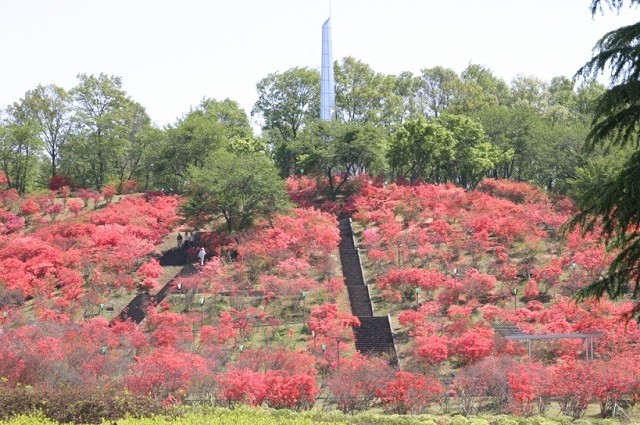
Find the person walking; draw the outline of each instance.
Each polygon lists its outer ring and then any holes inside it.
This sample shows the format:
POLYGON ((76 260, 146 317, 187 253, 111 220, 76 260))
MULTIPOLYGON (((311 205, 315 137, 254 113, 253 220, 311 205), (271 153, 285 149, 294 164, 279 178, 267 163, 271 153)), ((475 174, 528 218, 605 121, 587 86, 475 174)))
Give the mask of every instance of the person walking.
POLYGON ((205 258, 206 254, 204 247, 202 247, 198 253, 198 257, 200 261, 201 266, 204 265, 205 258))
POLYGON ((177 236, 177 248, 181 248, 183 241, 183 237, 181 233, 179 232, 177 236))

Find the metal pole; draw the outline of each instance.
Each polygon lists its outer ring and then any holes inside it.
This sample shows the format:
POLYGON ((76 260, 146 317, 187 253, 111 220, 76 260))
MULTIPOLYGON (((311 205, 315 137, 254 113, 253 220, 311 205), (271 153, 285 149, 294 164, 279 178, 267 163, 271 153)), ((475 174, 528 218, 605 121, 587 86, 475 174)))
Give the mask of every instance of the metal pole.
POLYGON ((204 326, 204 321, 205 317, 204 310, 204 297, 201 297, 199 301, 200 301, 201 309, 201 327, 204 326))
POLYGON ((585 349, 585 360, 589 360, 590 359, 589 346, 589 340, 588 338, 584 338, 583 340, 583 344, 585 349))

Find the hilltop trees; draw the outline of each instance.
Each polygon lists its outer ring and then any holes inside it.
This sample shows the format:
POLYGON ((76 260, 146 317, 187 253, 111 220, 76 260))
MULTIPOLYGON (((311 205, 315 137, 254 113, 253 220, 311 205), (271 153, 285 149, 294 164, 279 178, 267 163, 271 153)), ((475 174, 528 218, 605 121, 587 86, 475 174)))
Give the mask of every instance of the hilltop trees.
POLYGON ((108 183, 120 190, 127 180, 137 180, 142 188, 182 191, 187 187, 189 166, 202 167, 207 157, 222 149, 232 152, 262 152, 271 158, 282 177, 304 174, 316 177, 329 198, 342 198, 346 181, 363 171, 386 178, 404 178, 411 181, 452 182, 472 189, 483 177, 506 178, 532 182, 563 194, 572 189, 570 181, 588 163, 580 144, 594 111, 593 102, 605 88, 590 78, 577 86, 567 77, 556 77, 547 83, 533 76, 519 76, 510 82, 503 81, 484 65, 471 64, 460 73, 444 67, 424 68, 418 76, 406 71, 393 76, 379 72, 351 56, 335 62, 336 82, 336 120, 331 123, 318 122, 319 100, 319 74, 315 69, 297 67, 267 75, 256 84, 258 98, 250 113, 259 120, 262 136, 255 137, 247 115, 234 100, 205 99, 173 123, 162 128, 153 125, 142 106, 126 93, 121 76, 78 74, 78 84, 68 91, 54 85, 36 87, 4 111, 0 133, 0 164, 11 186, 22 192, 46 185, 46 179, 59 174, 77 186, 100 189, 108 183))
POLYGON ((264 150, 254 138, 247 116, 235 101, 228 99, 221 101, 213 99, 204 99, 197 108, 191 111, 173 125, 166 128, 164 132, 157 135, 161 144, 151 155, 152 163, 150 168, 155 173, 155 182, 167 188, 179 191, 184 190, 188 181, 189 167, 202 168, 209 157, 217 154, 218 150, 236 151, 240 150, 257 151, 264 150))
POLYGON ((24 98, 7 107, 0 124, 0 166, 8 179, 9 186, 23 192, 45 184, 52 175, 69 185, 83 188, 90 187, 99 190, 109 183, 121 191, 127 181, 136 180, 146 189, 159 187, 181 191, 186 183, 188 165, 201 167, 206 157, 216 150, 222 147, 234 152, 265 151, 265 146, 255 137, 246 115, 234 101, 206 99, 196 108, 175 124, 162 129, 154 127, 143 106, 133 100, 124 90, 122 77, 102 74, 97 75, 79 74, 77 85, 68 91, 55 85, 39 86, 25 94, 24 98))
POLYGON ((37 156, 41 143, 37 136, 38 129, 36 123, 16 109, 9 108, 9 115, 4 125, 0 130, 0 165, 9 186, 23 193, 30 187, 33 182, 32 176, 37 164, 37 156))
POLYGON ((429 122, 423 118, 407 121, 396 134, 390 145, 389 156, 389 164, 399 178, 404 178, 412 182, 428 176, 438 179, 442 165, 452 160, 455 154, 455 140, 451 132, 434 122, 429 122))
POLYGON ((349 179, 365 171, 375 174, 384 171, 383 154, 385 143, 385 137, 380 128, 373 125, 353 122, 346 123, 318 121, 307 127, 300 137, 300 141, 297 151, 304 160, 300 162, 308 174, 317 176, 328 189, 329 199, 334 200, 343 193, 343 188, 349 179))
POLYGON ((270 74, 256 84, 259 98, 250 114, 259 115, 263 118, 262 128, 273 147, 274 159, 283 177, 298 174, 298 156, 294 150, 299 135, 306 125, 319 117, 320 99, 320 76, 317 71, 309 68, 293 68, 284 72, 270 74))
POLYGON ((9 111, 13 111, 13 115, 19 115, 28 120, 32 120, 37 126, 39 135, 44 144, 44 148, 49 156, 51 174, 56 175, 60 159, 60 153, 68 139, 71 132, 71 96, 64 88, 54 85, 38 85, 35 89, 28 91, 24 98, 13 104, 9 111))
POLYGON ((134 147, 140 132, 151 123, 143 107, 130 99, 122 88, 122 78, 103 74, 99 76, 80 74, 79 83, 71 92, 75 103, 77 125, 75 134, 65 146, 65 153, 62 163, 66 173, 79 184, 99 189, 103 187, 110 177, 116 175, 115 165, 121 162, 134 147))

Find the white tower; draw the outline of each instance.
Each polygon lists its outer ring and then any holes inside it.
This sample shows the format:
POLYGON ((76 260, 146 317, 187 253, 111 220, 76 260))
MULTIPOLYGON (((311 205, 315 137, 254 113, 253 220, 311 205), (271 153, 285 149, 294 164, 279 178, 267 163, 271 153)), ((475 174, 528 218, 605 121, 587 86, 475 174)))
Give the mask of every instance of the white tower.
POLYGON ((321 74, 321 92, 320 115, 320 120, 329 121, 333 120, 335 113, 335 88, 332 52, 331 21, 329 17, 322 26, 322 51, 321 74))

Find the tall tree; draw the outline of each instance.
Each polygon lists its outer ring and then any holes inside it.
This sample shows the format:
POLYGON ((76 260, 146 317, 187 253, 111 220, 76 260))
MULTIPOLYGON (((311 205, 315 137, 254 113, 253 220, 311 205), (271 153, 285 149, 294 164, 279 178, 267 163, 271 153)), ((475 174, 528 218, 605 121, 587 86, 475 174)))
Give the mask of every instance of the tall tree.
MULTIPOLYGON (((579 200, 581 211, 571 222, 571 226, 582 225, 587 229, 600 225, 609 247, 619 249, 618 254, 611 264, 605 276, 600 277, 578 294, 580 298, 592 296, 599 298, 606 294, 613 298, 618 298, 628 294, 635 300, 640 299, 640 204, 640 47, 640 22, 613 30, 599 40, 594 49, 595 55, 578 71, 578 75, 590 77, 607 69, 611 72, 612 85, 600 98, 595 109, 591 129, 587 138, 587 147, 591 149, 598 147, 628 149, 633 150, 619 171, 603 184, 589 188, 579 200)), ((594 14, 605 5, 618 11, 627 2, 623 0, 592 0, 591 9, 594 14)), ((640 303, 636 303, 633 313, 640 321, 640 303)), ((639 5, 639 0, 628 0, 630 5, 639 5)))
POLYGON ((21 117, 19 112, 9 107, 9 111, 8 116, 0 130, 0 167, 6 176, 9 187, 14 188, 21 193, 25 192, 33 181, 34 176, 39 154, 41 147, 41 142, 38 137, 39 126, 35 121, 21 117))
POLYGON ((513 80, 511 84, 511 91, 514 103, 517 105, 524 105, 530 107, 539 112, 544 112, 548 104, 548 93, 546 83, 537 77, 518 75, 513 80))
POLYGON ((460 114, 472 114, 485 108, 508 104, 511 94, 508 85, 501 79, 495 76, 489 68, 476 64, 470 64, 466 69, 462 71, 460 78, 461 82, 460 92, 453 102, 453 112, 460 114))
POLYGON ((219 220, 223 220, 226 231, 230 233, 248 228, 259 218, 268 218, 287 207, 288 203, 288 196, 284 188, 284 181, 280 178, 274 165, 264 154, 256 153, 238 155, 221 149, 206 158, 202 167, 189 166, 189 179, 190 185, 188 191, 189 201, 183 206, 183 215, 195 225, 215 224, 219 220))
POLYGON ((420 79, 419 97, 424 115, 428 117, 437 117, 450 107, 454 99, 460 88, 460 80, 457 74, 451 69, 440 67, 436 67, 428 69, 422 69, 420 79))
POLYGON ((79 84, 70 91, 74 100, 75 118, 77 122, 77 132, 67 145, 63 162, 66 166, 67 174, 73 177, 80 185, 90 185, 99 189, 106 183, 112 170, 112 161, 124 154, 127 129, 126 127, 127 111, 131 111, 131 101, 122 87, 122 78, 117 76, 110 76, 101 73, 99 76, 83 74, 78 74, 79 84))
POLYGON ((51 175, 56 175, 61 150, 68 139, 71 129, 71 96, 64 88, 54 85, 38 85, 35 89, 28 91, 24 98, 15 103, 12 108, 24 117, 32 120, 38 124, 39 135, 43 142, 43 146, 50 159, 51 169, 51 175))
POLYGON ((352 57, 347 57, 335 63, 336 103, 336 117, 343 122, 378 123, 382 120, 385 100, 389 98, 393 91, 394 78, 376 72, 367 64, 352 57))
POLYGON ((176 123, 165 130, 165 134, 154 157, 153 167, 158 185, 166 188, 181 191, 188 180, 188 170, 190 166, 203 167, 207 157, 222 148, 228 149, 234 140, 253 140, 253 132, 246 114, 235 101, 228 99, 221 101, 213 99, 204 99, 198 107, 187 114, 176 123))
POLYGON ((397 100, 392 106, 397 109, 391 109, 390 114, 393 118, 391 122, 392 125, 402 125, 408 119, 415 119, 422 115, 423 111, 420 109, 417 97, 417 92, 420 85, 420 78, 414 75, 410 72, 406 71, 400 73, 395 79, 393 93, 397 100))
POLYGON ((452 132, 436 121, 429 121, 421 116, 421 118, 407 121, 395 134, 391 140, 388 155, 389 166, 396 177, 405 178, 413 182, 421 178, 436 182, 446 181, 446 168, 455 157, 456 141, 452 132))
POLYGON ((329 195, 331 199, 336 199, 349 179, 365 171, 375 173, 381 171, 386 136, 381 128, 372 124, 365 124, 353 122, 345 123, 337 121, 330 122, 318 121, 305 129, 298 147, 298 151, 304 159, 303 165, 307 174, 314 174, 323 179, 329 189, 329 195))
POLYGON ((531 178, 532 169, 539 161, 541 157, 538 151, 542 146, 539 137, 543 123, 543 117, 529 105, 519 104, 513 107, 497 106, 484 109, 475 115, 481 123, 490 142, 505 152, 509 151, 513 153, 507 161, 499 162, 493 172, 493 176, 497 178, 508 178, 522 181, 531 178))
POLYGON ((140 167, 144 162, 144 157, 151 154, 153 140, 150 138, 151 120, 142 106, 136 102, 130 101, 125 104, 122 116, 122 124, 124 128, 123 139, 124 137, 124 145, 121 155, 113 157, 113 167, 116 180, 121 185, 124 181, 137 178, 141 173, 140 167))
POLYGON ((500 163, 509 160, 513 152, 509 150, 504 151, 488 141, 482 125, 478 122, 466 116, 446 114, 436 120, 451 132, 456 142, 456 156, 447 164, 448 174, 447 179, 467 188, 475 187, 482 177, 500 163))
POLYGON ((288 176, 296 173, 296 158, 291 149, 291 144, 297 140, 298 135, 305 125, 319 117, 320 99, 320 76, 316 69, 296 67, 281 73, 272 73, 256 84, 259 97, 251 113, 252 117, 257 114, 263 118, 262 129, 268 136, 273 147, 275 160, 280 169, 283 176, 288 176))

